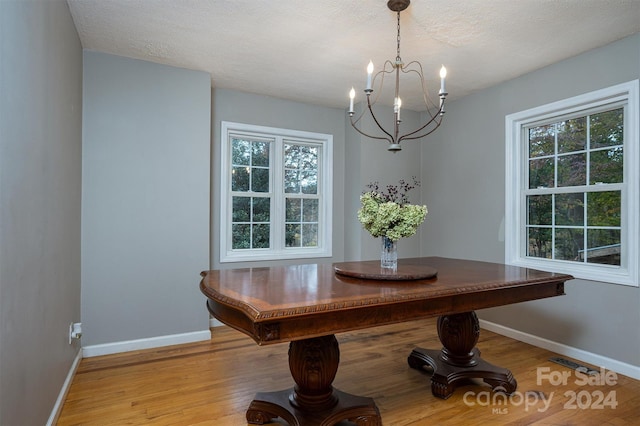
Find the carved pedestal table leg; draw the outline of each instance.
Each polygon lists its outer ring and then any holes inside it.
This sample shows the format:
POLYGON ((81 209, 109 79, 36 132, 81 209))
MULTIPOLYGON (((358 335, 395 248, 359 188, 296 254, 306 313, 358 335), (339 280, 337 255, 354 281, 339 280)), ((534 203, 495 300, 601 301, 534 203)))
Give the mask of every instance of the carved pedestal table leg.
POLYGON ((478 340, 480 330, 478 320, 474 311, 458 314, 440 316, 437 323, 438 335, 443 346, 442 350, 434 350, 418 348, 414 349, 407 360, 411 368, 421 368, 426 365, 430 366, 433 370, 431 385, 433 395, 443 399, 447 399, 461 380, 475 378, 481 378, 496 391, 501 391, 512 394, 518 385, 510 371, 493 365, 480 358, 480 352, 475 346, 478 340))
POLYGON ((339 364, 339 350, 338 343, 334 335, 320 337, 291 342, 289 350, 289 365, 292 376, 296 384, 293 389, 278 392, 258 393, 246 413, 247 421, 252 424, 264 424, 279 416, 293 426, 330 426, 346 419, 360 426, 371 425, 378 426, 382 424, 378 409, 371 398, 359 397, 336 390, 332 386, 339 364))

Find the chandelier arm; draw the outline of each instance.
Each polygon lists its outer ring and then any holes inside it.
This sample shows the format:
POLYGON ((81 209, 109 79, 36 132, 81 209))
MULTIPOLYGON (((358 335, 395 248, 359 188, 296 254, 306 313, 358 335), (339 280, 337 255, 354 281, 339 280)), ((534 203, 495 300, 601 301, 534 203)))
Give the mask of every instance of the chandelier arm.
POLYGON ((380 81, 379 88, 378 92, 374 100, 370 105, 375 105, 379 97, 382 93, 382 89, 384 85, 385 74, 390 74, 394 72, 393 65, 392 61, 386 60, 384 64, 383 69, 379 71, 374 75, 373 79, 372 86, 375 86, 375 82, 378 77, 380 77, 380 81), (388 64, 392 68, 388 71, 387 69, 388 64))
POLYGON ((425 99, 425 105, 427 108, 426 112, 432 120, 444 114, 444 103, 446 96, 439 95, 440 101, 439 106, 429 98, 431 105, 427 104, 425 99))
MULTIPOLYGON (((443 111, 440 107, 439 109, 435 109, 435 115, 433 112, 433 108, 429 108, 429 106, 427 106, 428 108, 426 112, 432 120, 439 116, 439 115, 443 114, 443 111)), ((434 107, 437 105, 433 104, 432 107, 434 107)))
POLYGON ((366 111, 366 110, 363 109, 361 113, 359 115, 354 122, 353 115, 355 114, 351 113, 350 112, 350 117, 352 126, 355 127, 358 122, 362 119, 366 111))
POLYGON ((444 105, 443 101, 442 107, 437 115, 430 117, 432 118, 428 121, 421 127, 412 132, 406 134, 402 136, 398 139, 398 143, 403 140, 415 139, 420 138, 426 136, 432 132, 439 127, 442 121, 442 116, 444 113, 443 109, 444 105), (431 130, 427 133, 423 135, 417 136, 411 136, 422 131, 434 122, 436 123, 436 127, 431 130), (436 121, 439 117, 440 121, 436 121))
POLYGON ((406 140, 413 140, 422 138, 427 136, 434 132, 440 125, 442 121, 440 121, 442 120, 438 121, 435 127, 431 129, 427 132, 426 133, 415 136, 408 137, 410 134, 405 135, 400 138, 398 142, 406 140))
POLYGON ((407 74, 411 73, 415 73, 417 74, 421 84, 423 101, 426 106, 430 116, 433 117, 431 113, 431 108, 436 107, 437 109, 437 104, 430 98, 428 94, 428 90, 426 89, 424 75, 422 69, 422 65, 416 61, 412 61, 406 66, 402 68, 403 73, 407 74), (409 68, 414 64, 418 64, 417 65, 420 69, 418 70, 409 68))
MULTIPOLYGON (((384 84, 384 70, 382 70, 375 74, 373 78, 372 86, 375 86, 375 82, 379 75, 382 74, 380 78, 380 85, 379 83, 380 90, 378 90, 373 101, 370 105, 375 105, 375 104, 378 100, 378 99, 382 92, 382 88, 384 84)), ((373 90, 367 94, 368 103, 369 102, 369 98, 371 93, 376 92, 373 90)), ((366 95, 366 90, 365 93, 366 95)))
POLYGON ((415 133, 426 127, 431 123, 437 119, 440 118, 441 121, 443 116, 445 112, 444 109, 444 98, 439 108, 438 107, 437 111, 434 115, 431 110, 427 110, 428 116, 429 114, 430 119, 426 124, 419 129, 415 131, 410 133, 411 134, 415 133))
POLYGON ((392 142, 389 138, 380 136, 373 136, 366 133, 360 130, 355 124, 352 117, 351 118, 351 124, 354 129, 359 133, 369 138, 374 139, 385 140, 389 142, 389 143, 393 143, 392 142))
POLYGON ((369 112, 375 123, 382 132, 389 136, 390 139, 384 138, 383 139, 389 140, 390 143, 394 143, 395 139, 391 134, 384 129, 378 121, 372 110, 372 105, 369 101, 369 96, 367 96, 367 104, 369 112))

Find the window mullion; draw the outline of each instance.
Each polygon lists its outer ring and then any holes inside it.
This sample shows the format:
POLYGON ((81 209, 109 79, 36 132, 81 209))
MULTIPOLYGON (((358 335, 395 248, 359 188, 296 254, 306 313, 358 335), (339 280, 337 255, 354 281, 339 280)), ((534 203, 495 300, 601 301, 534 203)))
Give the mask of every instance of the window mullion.
POLYGON ((552 193, 552 201, 551 224, 551 259, 556 259, 556 195, 552 193))
POLYGON ((554 132, 554 181, 553 188, 551 194, 552 200, 551 223, 551 259, 556 259, 556 197, 558 185, 558 156, 559 152, 558 145, 558 123, 553 124, 554 132))
POLYGON ((272 208, 274 213, 271 218, 273 245, 274 250, 279 251, 284 250, 285 208, 285 201, 283 184, 284 180, 284 147, 284 138, 280 136, 275 138, 274 148, 273 175, 273 181, 272 194, 273 192, 272 208))
POLYGON ((584 191, 583 196, 583 249, 584 253, 583 258, 583 263, 587 263, 588 251, 587 253, 588 246, 587 242, 588 224, 588 219, 589 221, 588 214, 587 197, 588 193, 584 191))
MULTIPOLYGON (((591 159, 591 115, 586 116, 586 139, 585 143, 586 153, 586 163, 585 165, 586 169, 585 173, 586 177, 586 184, 588 188, 591 181, 591 167, 590 163, 591 159)), ((589 221, 587 203, 588 193, 586 190, 583 194, 583 216, 584 220, 583 227, 584 225, 583 236, 583 254, 582 262, 586 264, 589 256, 588 247, 588 225, 589 221)))

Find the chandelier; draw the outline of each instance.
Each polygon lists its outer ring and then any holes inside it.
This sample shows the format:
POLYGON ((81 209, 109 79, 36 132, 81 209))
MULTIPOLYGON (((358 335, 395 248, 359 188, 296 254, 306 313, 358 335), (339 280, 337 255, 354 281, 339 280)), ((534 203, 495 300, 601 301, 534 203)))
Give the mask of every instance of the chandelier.
POLYGON ((445 99, 448 94, 445 88, 446 67, 442 66, 440 76, 439 104, 435 104, 429 97, 426 88, 422 66, 417 60, 405 65, 400 56, 400 12, 406 9, 410 4, 410 0, 389 0, 387 4, 388 8, 397 13, 397 55, 395 61, 387 60, 384 64, 383 69, 374 75, 374 64, 370 61, 367 68, 367 81, 365 91, 367 106, 358 117, 354 119, 354 109, 355 91, 353 87, 349 94, 350 99, 349 114, 351 124, 356 131, 369 138, 389 141, 388 150, 394 153, 402 149, 400 143, 405 140, 412 140, 425 137, 435 131, 440 125, 443 120, 445 99), (419 78, 423 100, 427 110, 427 121, 421 127, 400 136, 400 129, 401 119, 400 114, 402 103, 400 96, 400 72, 407 74, 414 73, 419 78), (381 125, 372 108, 376 102, 379 95, 372 99, 373 88, 378 80, 378 89, 382 89, 384 78, 386 74, 395 74, 395 93, 393 107, 393 130, 388 131, 381 125), (375 136, 361 130, 360 121, 368 110, 379 131, 375 136))

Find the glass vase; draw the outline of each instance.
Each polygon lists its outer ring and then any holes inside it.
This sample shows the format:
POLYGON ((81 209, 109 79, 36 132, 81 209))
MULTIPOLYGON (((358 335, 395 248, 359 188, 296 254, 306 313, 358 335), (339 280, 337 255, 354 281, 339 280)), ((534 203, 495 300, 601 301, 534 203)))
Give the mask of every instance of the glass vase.
POLYGON ((381 268, 387 269, 394 272, 397 271, 397 243, 385 236, 381 236, 381 268))

